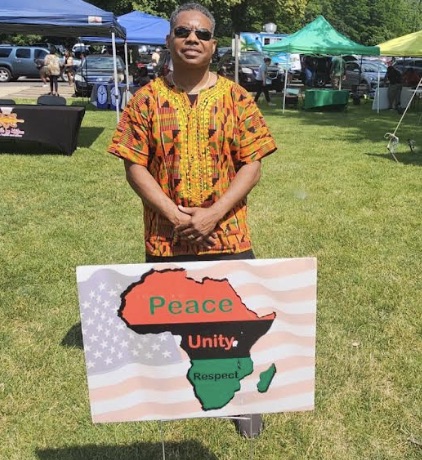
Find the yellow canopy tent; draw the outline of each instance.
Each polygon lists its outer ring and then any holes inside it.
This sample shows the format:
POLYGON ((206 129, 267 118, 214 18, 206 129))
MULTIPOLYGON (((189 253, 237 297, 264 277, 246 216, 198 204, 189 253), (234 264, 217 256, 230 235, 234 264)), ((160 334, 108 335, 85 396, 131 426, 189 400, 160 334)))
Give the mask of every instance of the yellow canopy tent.
POLYGON ((409 34, 395 38, 385 42, 378 45, 380 49, 380 54, 386 56, 408 56, 417 57, 422 56, 422 29, 420 31, 409 34))
MULTIPOLYGON (((386 56, 398 56, 402 57, 406 56, 415 57, 422 57, 422 30, 399 37, 385 42, 378 45, 380 49, 380 54, 386 56)), ((422 78, 421 78, 412 95, 404 111, 394 132, 392 133, 386 133, 385 138, 389 140, 387 148, 397 162, 398 161, 394 153, 399 143, 399 139, 396 135, 399 127, 409 107, 422 84, 422 78)), ((413 140, 409 138, 408 142, 411 150, 413 153, 413 140)))

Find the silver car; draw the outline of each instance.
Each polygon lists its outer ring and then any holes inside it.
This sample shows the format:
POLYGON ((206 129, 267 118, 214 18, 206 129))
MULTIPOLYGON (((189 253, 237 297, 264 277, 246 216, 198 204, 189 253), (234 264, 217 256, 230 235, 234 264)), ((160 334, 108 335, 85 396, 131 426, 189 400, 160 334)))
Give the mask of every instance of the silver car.
POLYGON ((359 88, 368 94, 375 90, 378 84, 378 77, 382 83, 383 81, 388 67, 380 61, 372 60, 358 60, 346 62, 346 78, 342 82, 342 88, 352 90, 353 86, 363 85, 359 88))

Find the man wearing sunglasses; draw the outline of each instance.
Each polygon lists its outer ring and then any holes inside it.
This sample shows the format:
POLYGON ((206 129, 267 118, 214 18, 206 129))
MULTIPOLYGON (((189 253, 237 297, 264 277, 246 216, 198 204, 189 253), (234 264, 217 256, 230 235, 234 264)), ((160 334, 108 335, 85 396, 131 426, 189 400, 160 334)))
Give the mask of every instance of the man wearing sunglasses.
MULTIPOLYGON (((124 111, 108 151, 125 160, 126 176, 130 185, 144 202, 144 231, 146 262, 167 262, 245 259, 254 258, 246 216, 247 212, 246 197, 259 180, 261 172, 261 159, 275 151, 276 145, 259 110, 250 94, 238 84, 212 73, 209 68, 216 44, 214 37, 215 20, 207 9, 197 3, 188 3, 176 8, 170 19, 170 33, 166 38, 173 65, 173 71, 142 87, 133 97, 124 111)), ((238 431, 249 438, 259 434, 262 428, 262 417, 258 414, 239 416, 234 420, 238 431)))

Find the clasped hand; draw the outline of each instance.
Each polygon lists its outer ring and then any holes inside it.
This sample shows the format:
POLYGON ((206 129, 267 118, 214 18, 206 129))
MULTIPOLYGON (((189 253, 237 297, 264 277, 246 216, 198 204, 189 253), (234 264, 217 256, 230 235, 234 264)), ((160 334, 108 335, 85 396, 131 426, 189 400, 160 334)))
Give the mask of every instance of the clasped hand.
POLYGON ((190 242, 209 248, 215 245, 217 236, 215 230, 218 221, 217 217, 211 208, 191 207, 186 207, 179 205, 178 210, 180 211, 179 222, 175 227, 176 233, 182 238, 186 239, 190 242))

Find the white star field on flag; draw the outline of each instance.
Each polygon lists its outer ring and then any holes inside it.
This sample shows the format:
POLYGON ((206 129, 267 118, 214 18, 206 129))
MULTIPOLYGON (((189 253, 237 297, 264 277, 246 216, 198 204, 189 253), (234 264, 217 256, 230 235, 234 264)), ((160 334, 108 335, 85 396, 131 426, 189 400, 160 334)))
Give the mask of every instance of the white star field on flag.
POLYGON ((108 285, 104 282, 96 283, 97 273, 94 277, 79 285, 80 305, 80 311, 84 341, 84 346, 88 375, 110 371, 130 363, 137 363, 158 366, 176 363, 182 360, 180 350, 173 335, 169 332, 157 334, 138 334, 126 326, 123 320, 117 314, 121 304, 120 294, 132 283, 139 281, 139 278, 127 277, 122 275, 122 280, 108 285))

